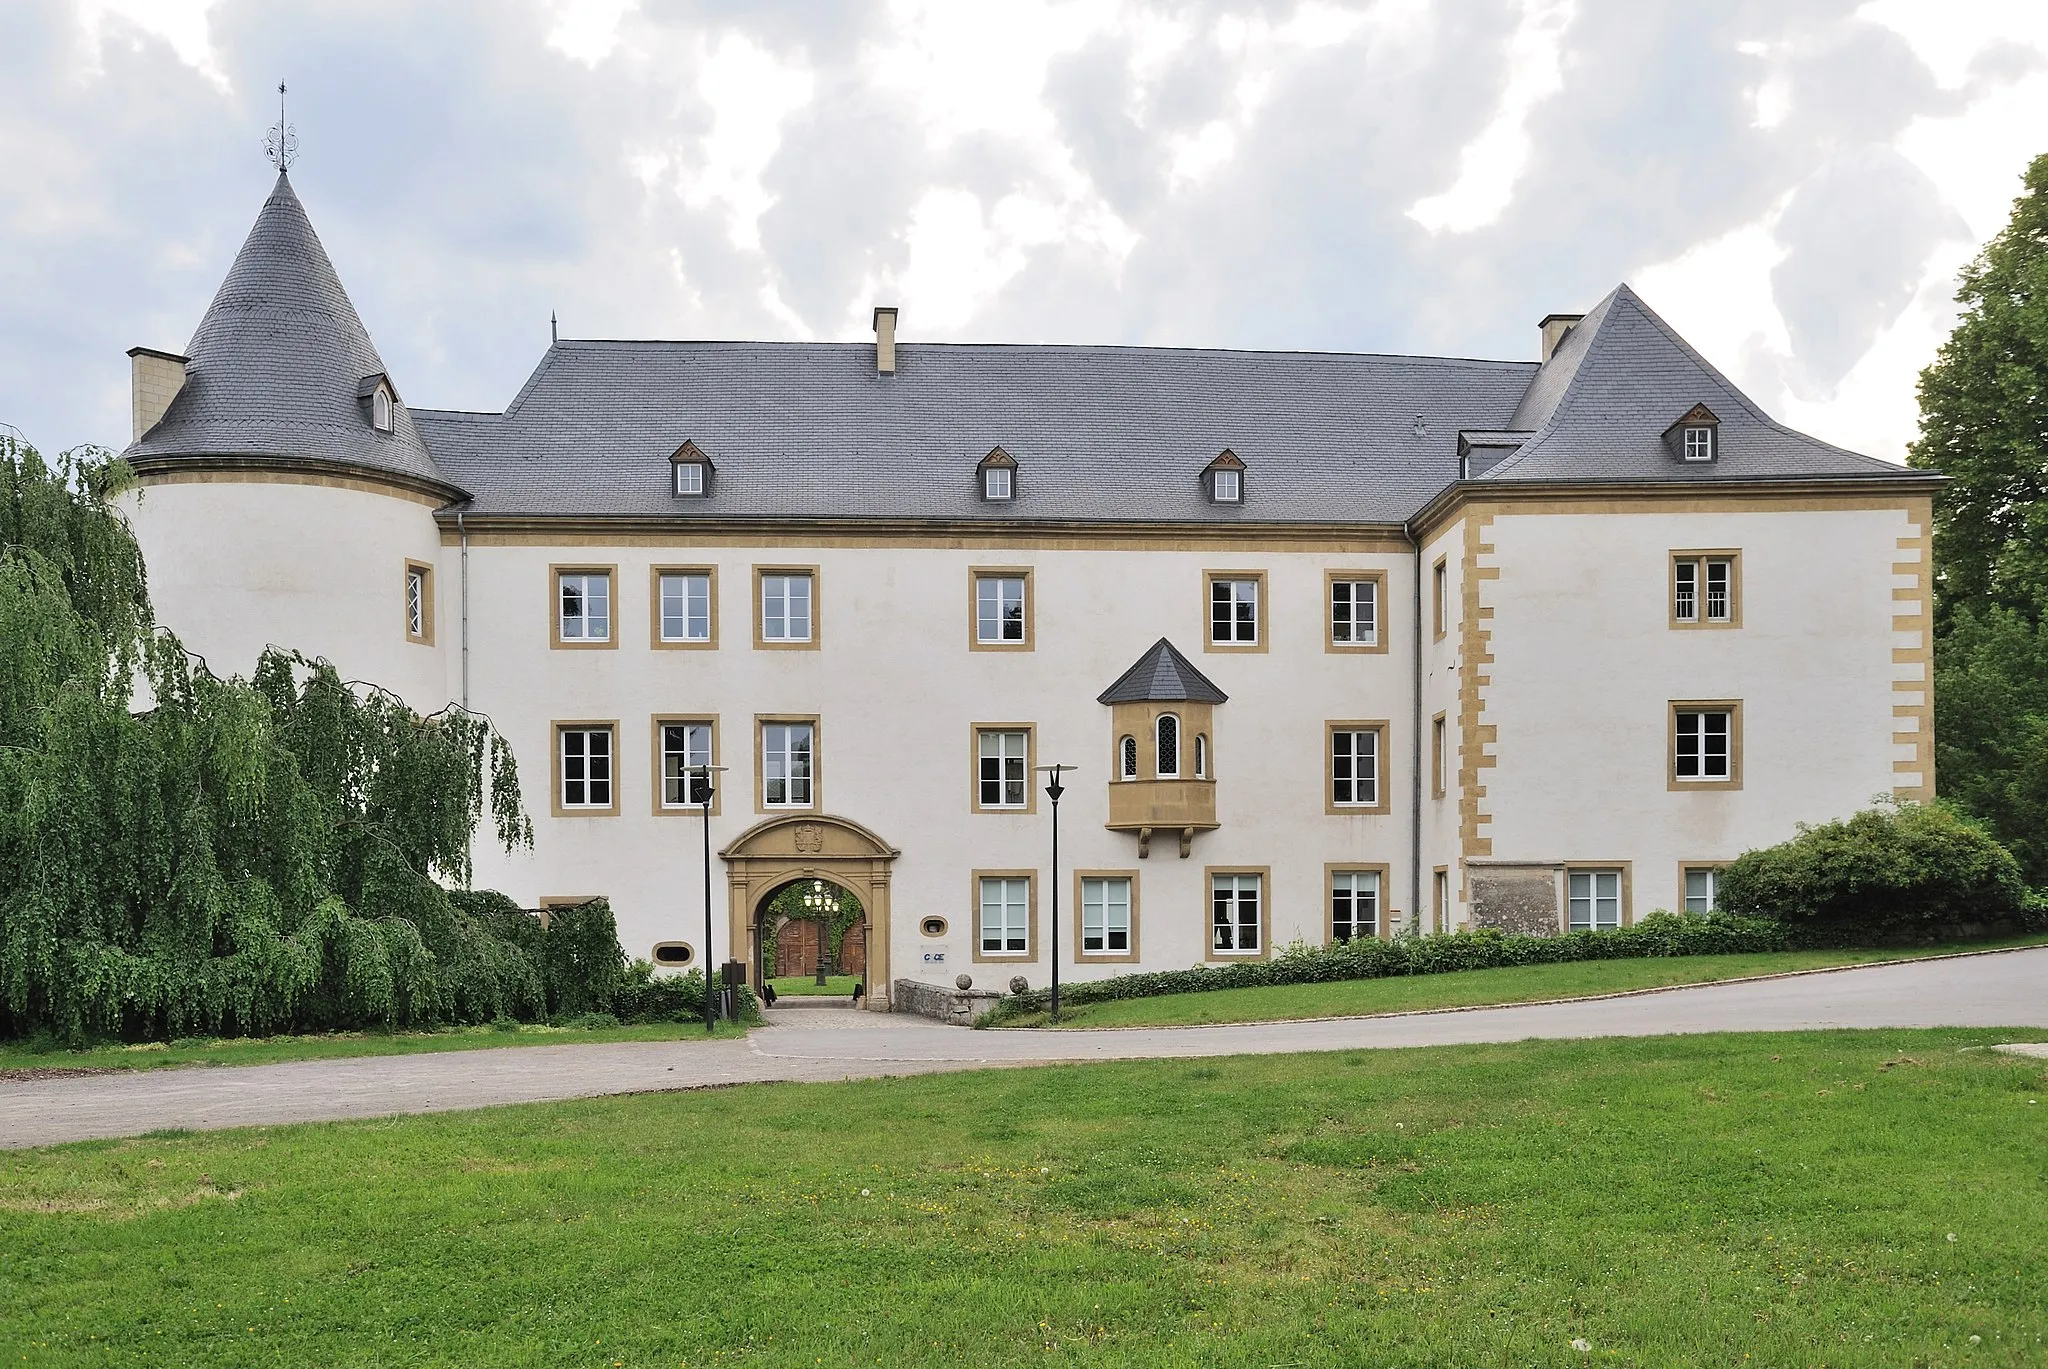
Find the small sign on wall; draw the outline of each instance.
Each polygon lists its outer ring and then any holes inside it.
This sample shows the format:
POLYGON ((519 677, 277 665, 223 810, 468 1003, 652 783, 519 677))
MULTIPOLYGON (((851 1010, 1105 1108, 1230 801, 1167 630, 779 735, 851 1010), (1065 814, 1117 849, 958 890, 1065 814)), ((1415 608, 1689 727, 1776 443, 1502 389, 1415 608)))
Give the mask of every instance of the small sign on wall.
POLYGON ((926 947, 922 952, 922 960, 924 965, 928 967, 941 967, 947 964, 949 948, 944 946, 926 947))

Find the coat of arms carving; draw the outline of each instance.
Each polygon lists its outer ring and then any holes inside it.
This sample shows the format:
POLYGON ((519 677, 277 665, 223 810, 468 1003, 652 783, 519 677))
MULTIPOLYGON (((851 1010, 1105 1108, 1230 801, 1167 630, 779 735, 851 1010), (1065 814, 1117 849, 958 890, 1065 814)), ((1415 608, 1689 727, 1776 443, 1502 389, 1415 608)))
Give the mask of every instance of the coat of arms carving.
POLYGON ((811 823, 802 823, 795 828, 793 838, 795 849, 801 853, 813 854, 822 852, 824 844, 824 831, 819 825, 811 823))

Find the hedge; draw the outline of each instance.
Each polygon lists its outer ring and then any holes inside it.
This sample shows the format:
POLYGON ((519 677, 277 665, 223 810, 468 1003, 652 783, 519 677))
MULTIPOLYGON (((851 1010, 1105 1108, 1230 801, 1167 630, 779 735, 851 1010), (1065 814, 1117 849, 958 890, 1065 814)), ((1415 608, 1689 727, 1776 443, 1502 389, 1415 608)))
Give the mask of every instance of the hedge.
MULTIPOLYGON (((655 976, 652 964, 645 960, 637 960, 625 970, 617 991, 613 1011, 620 1022, 641 1023, 702 1020, 704 975, 696 969, 680 975, 655 976)), ((751 986, 737 987, 738 1002, 737 1021, 752 1021, 759 1013, 751 986)))
MULTIPOLYGON (((1321 948, 1293 943, 1271 959, 1128 975, 1062 985, 1062 1002, 1069 1005, 1213 990, 1352 980, 1606 959, 1784 951, 1795 945, 1794 933, 1781 922, 1765 918, 1727 915, 1685 916, 1656 911, 1630 927, 1614 931, 1535 936, 1482 929, 1387 940, 1355 940, 1321 948)), ((1048 1008, 1049 989, 1030 989, 1002 1000, 982 1022, 989 1025, 1048 1008)))

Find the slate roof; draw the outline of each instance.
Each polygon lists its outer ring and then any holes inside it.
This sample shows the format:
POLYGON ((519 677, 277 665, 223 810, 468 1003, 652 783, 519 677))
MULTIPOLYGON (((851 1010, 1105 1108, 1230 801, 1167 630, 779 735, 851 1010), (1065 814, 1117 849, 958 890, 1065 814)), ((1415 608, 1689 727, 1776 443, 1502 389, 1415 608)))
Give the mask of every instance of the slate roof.
POLYGON ((1186 701, 1216 704, 1226 702, 1228 696, 1204 675, 1163 636, 1150 648, 1114 683, 1097 698, 1100 703, 1186 701))
POLYGON ((376 431, 363 398, 366 379, 386 370, 287 176, 281 174, 192 338, 186 382, 160 422, 124 453, 132 461, 154 466, 183 457, 267 458, 371 468, 446 485, 404 404, 395 404, 392 433, 376 431))
POLYGON ((1927 481, 1927 473, 1848 451, 1793 431, 1768 416, 1689 345, 1624 283, 1604 299, 1569 332, 1531 383, 1506 428, 1534 430, 1516 452, 1476 477, 1482 484, 1614 480, 1713 483, 1729 481, 1847 477, 1927 481), (1718 458, 1713 462, 1683 463, 1663 439, 1668 428, 1697 403, 1705 403, 1719 419, 1718 458))
POLYGON ((419 411, 421 427, 446 477, 474 494, 468 513, 654 516, 686 523, 730 517, 931 517, 989 521, 1399 522, 1457 477, 1456 431, 1498 424, 1526 388, 1534 364, 1363 355, 1099 346, 897 344, 897 372, 876 376, 873 344, 565 341, 555 344, 504 416, 419 411), (668 493, 666 456, 689 437, 718 464, 716 496, 684 506, 668 493), (1200 472, 1227 447, 1247 464, 1241 505, 1210 504, 1200 472), (979 498, 975 466, 998 444, 1019 463, 1014 499, 992 504, 979 498))

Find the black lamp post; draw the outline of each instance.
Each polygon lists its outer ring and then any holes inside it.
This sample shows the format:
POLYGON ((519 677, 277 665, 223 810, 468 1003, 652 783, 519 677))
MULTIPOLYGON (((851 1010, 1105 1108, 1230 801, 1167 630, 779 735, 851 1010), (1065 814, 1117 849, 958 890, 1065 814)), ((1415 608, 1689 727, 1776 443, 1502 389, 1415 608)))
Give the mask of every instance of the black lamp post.
POLYGON ((713 994, 712 936, 713 932, 711 843, 710 830, 711 809, 715 791, 713 773, 727 767, 706 765, 688 768, 690 779, 701 782, 700 799, 703 821, 704 938, 702 951, 704 982, 704 1015, 707 1032, 715 1031, 715 1012, 713 994))
POLYGON ((816 961, 816 986, 826 987, 828 966, 827 953, 827 933, 839 910, 837 897, 820 881, 813 881, 812 887, 802 900, 818 924, 818 947, 816 961))
POLYGON ((1064 792, 1061 773, 1077 767, 1057 763, 1040 769, 1050 773, 1045 791, 1051 803, 1051 891, 1050 952, 1051 960, 1050 1021, 1056 1024, 1059 1019, 1059 899, 1060 885, 1058 851, 1058 822, 1059 802, 1064 792))

